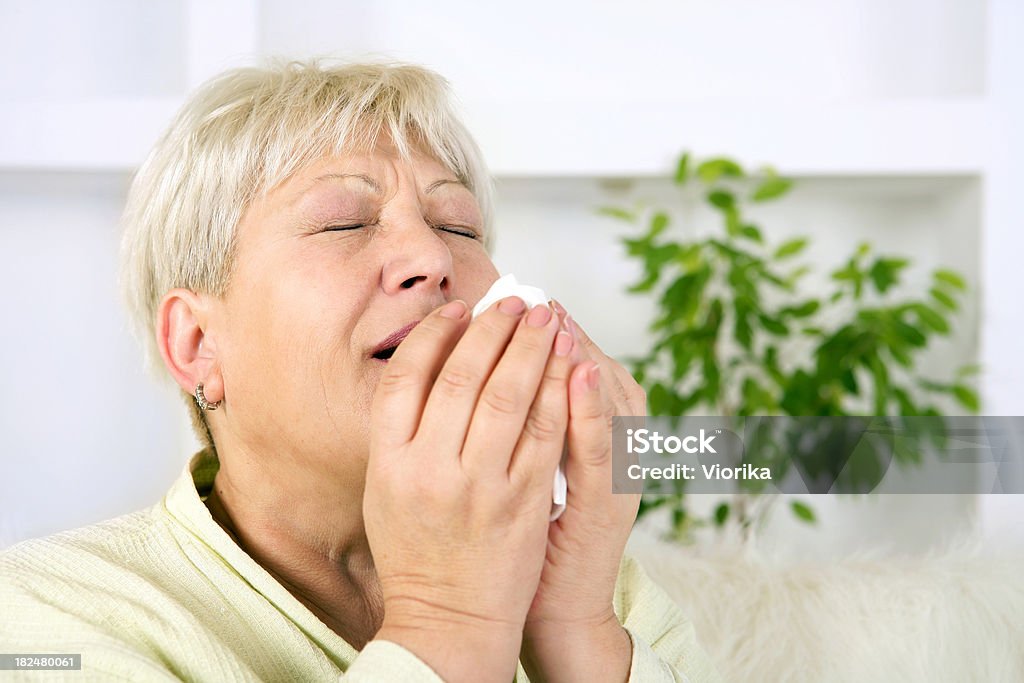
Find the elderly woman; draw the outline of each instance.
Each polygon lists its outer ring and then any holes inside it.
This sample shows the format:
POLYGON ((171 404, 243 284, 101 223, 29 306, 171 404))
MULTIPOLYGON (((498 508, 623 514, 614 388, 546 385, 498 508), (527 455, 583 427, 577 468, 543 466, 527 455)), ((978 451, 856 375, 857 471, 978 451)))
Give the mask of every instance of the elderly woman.
POLYGON ((498 276, 487 250, 492 240, 490 183, 477 147, 453 113, 443 79, 421 67, 377 65, 288 64, 230 71, 203 87, 183 109, 135 177, 127 206, 123 261, 126 296, 151 354, 187 396, 194 424, 204 444, 162 502, 145 511, 14 547, 0 557, 0 652, 82 653, 80 680, 438 681, 698 681, 715 678, 682 614, 622 551, 637 511, 638 497, 611 492, 610 415, 643 415, 646 397, 626 371, 602 353, 558 303, 529 308, 520 297, 505 297, 474 319, 469 312, 498 276), (550 523, 552 479, 563 456, 569 490, 565 514, 550 523))

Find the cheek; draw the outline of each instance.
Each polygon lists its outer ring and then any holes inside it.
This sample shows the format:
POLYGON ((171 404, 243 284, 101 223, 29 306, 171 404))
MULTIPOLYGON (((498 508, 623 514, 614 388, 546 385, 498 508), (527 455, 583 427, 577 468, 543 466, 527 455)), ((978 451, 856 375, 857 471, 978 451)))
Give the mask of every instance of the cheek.
POLYGON ((325 395, 335 392, 338 382, 352 381, 355 352, 351 345, 352 331, 363 309, 365 277, 359 278, 356 273, 341 272, 337 265, 311 259, 295 259, 279 268, 267 268, 260 277, 237 282, 239 287, 232 303, 230 322, 231 349, 226 360, 225 374, 236 394, 259 412, 259 405, 274 404, 300 422, 327 417, 325 395))
POLYGON ((470 252, 460 255, 452 255, 457 276, 457 290, 455 296, 464 300, 472 307, 479 301, 498 277, 499 273, 490 258, 482 248, 477 248, 470 252))

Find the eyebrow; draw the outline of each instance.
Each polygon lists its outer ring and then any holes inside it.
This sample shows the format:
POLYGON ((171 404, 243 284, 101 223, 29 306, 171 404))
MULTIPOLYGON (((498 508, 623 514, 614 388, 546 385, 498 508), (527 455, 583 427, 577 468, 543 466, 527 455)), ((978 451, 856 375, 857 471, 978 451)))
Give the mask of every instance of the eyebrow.
MULTIPOLYGON (((302 192, 303 195, 319 182, 326 180, 334 180, 352 178, 360 180, 373 190, 377 194, 382 194, 382 187, 371 177, 365 174, 333 173, 328 173, 315 178, 306 190, 302 192)), ((440 179, 430 184, 425 188, 424 193, 429 195, 437 189, 448 184, 460 186, 468 190, 466 183, 458 179, 440 179)))
POLYGON ((468 186, 462 180, 452 179, 442 179, 429 184, 425 190, 425 194, 430 194, 439 187, 450 184, 457 185, 469 190, 468 186))
POLYGON ((360 180, 370 187, 375 193, 380 194, 383 192, 380 186, 374 179, 367 175, 363 174, 350 174, 328 173, 315 178, 310 185, 302 194, 304 194, 315 185, 320 182, 326 180, 332 180, 352 178, 360 180))

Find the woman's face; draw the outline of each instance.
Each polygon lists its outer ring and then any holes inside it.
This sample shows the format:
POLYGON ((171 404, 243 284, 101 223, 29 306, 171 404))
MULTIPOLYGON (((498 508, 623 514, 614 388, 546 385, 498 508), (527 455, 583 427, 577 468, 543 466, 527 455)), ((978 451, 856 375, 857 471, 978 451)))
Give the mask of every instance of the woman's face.
POLYGON ((237 228, 236 259, 227 293, 217 301, 210 323, 223 376, 226 409, 214 416, 215 439, 238 446, 254 464, 287 465, 360 486, 364 478, 370 405, 389 351, 407 329, 444 302, 459 298, 473 306, 498 276, 483 246, 481 213, 473 194, 444 166, 428 156, 418 155, 404 163, 388 145, 371 153, 327 159, 298 173, 248 209, 237 228))

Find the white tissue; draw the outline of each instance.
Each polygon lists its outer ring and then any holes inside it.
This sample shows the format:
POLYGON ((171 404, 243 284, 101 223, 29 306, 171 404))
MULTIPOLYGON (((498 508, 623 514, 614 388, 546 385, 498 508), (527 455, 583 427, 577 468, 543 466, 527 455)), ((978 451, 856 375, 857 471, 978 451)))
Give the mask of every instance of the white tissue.
MULTIPOLYGON (((474 318, 490 307, 493 303, 510 296, 519 296, 529 308, 539 305, 547 305, 548 298, 542 290, 536 287, 519 284, 513 274, 506 274, 497 280, 475 306, 472 313, 474 318)), ((560 463, 554 478, 552 492, 552 505, 549 521, 556 521, 566 509, 567 484, 562 463, 560 463)))

